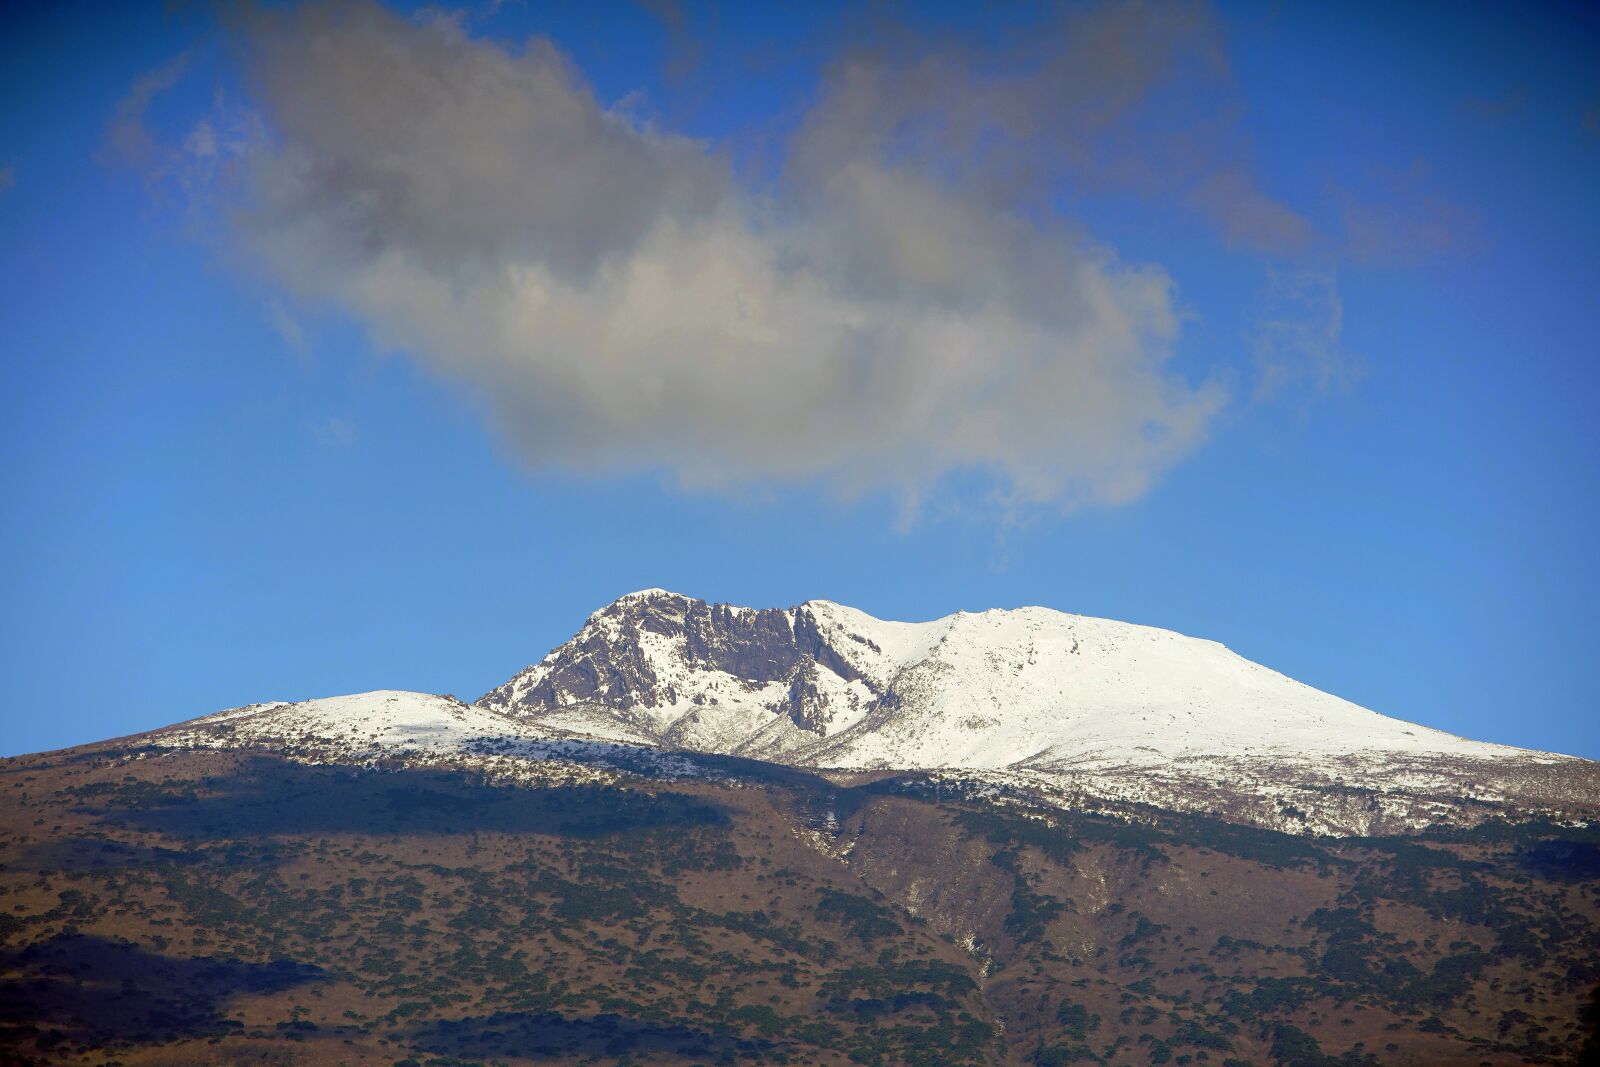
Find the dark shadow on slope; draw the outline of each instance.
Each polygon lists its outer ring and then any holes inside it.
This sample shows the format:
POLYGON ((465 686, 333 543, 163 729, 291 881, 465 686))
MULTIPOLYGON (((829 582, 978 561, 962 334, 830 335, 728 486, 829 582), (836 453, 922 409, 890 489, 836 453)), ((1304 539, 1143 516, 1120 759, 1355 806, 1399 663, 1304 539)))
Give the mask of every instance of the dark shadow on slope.
POLYGON ((681 1057, 712 1062, 727 1054, 760 1057, 776 1048, 771 1041, 739 1039, 729 1035, 720 1035, 679 1023, 651 1023, 611 1014, 575 1018, 552 1012, 502 1012, 487 1016, 435 1022, 419 1028, 408 1038, 414 1049, 442 1056, 472 1059, 518 1058, 523 1059, 563 1058, 574 1055, 634 1056, 649 1062, 656 1058, 681 1057))
POLYGON ((154 953, 128 942, 78 934, 63 934, 23 948, 0 951, 0 968, 10 976, 0 980, 0 1045, 12 1045, 31 1038, 46 1050, 67 1041, 99 1047, 162 1043, 180 1038, 223 1034, 239 1027, 222 1013, 225 1001, 238 994, 275 992, 325 978, 322 969, 286 959, 261 965, 222 957, 177 958, 154 953))
POLYGON ((814 770, 740 756, 685 751, 674 754, 689 760, 713 774, 792 789, 836 791, 840 788, 814 770))
POLYGON ((1567 839, 1556 839, 1538 842, 1521 853, 1519 859, 1525 869, 1548 881, 1564 881, 1575 882, 1600 880, 1600 845, 1593 842, 1567 839))
POLYGON ((350 832, 368 834, 440 834, 498 832, 590 837, 644 830, 723 826, 728 816, 715 804, 683 794, 594 785, 551 787, 495 785, 467 772, 368 769, 303 765, 270 756, 248 759, 236 774, 155 788, 143 782, 67 791, 83 799, 83 808, 108 824, 199 840, 281 833, 350 832))
POLYGON ((890 796, 937 806, 951 812, 968 833, 980 833, 999 844, 1035 844, 1059 861, 1089 845, 1110 845, 1135 856, 1142 862, 1168 862, 1170 849, 1185 846, 1207 849, 1272 867, 1314 866, 1320 869, 1348 864, 1327 851, 1326 840, 1232 822, 1217 816, 1171 811, 1144 804, 1124 804, 1119 815, 1059 807, 1023 788, 997 790, 963 783, 942 782, 924 772, 900 772, 849 787, 839 787, 831 802, 841 820, 875 797, 890 796))
POLYGON ((251 866, 266 868, 275 865, 281 857, 271 845, 247 846, 238 844, 204 849, 169 848, 90 837, 62 837, 21 847, 6 861, 9 869, 83 873, 134 870, 153 872, 208 865, 223 865, 235 869, 251 866))
POLYGON ((1577 1067, 1600 1067, 1600 985, 1596 985, 1580 1014, 1582 1032, 1584 1039, 1576 1061, 1577 1067))

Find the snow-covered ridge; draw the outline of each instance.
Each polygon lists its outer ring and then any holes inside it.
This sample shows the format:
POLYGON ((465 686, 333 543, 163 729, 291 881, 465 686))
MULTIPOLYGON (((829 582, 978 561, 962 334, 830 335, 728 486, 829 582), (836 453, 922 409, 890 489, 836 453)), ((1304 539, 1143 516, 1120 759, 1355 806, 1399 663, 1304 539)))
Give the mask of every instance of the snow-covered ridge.
POLYGON ((518 720, 442 695, 385 690, 295 702, 272 702, 230 709, 148 734, 156 748, 264 750, 309 763, 471 766, 511 780, 597 780, 607 777, 606 767, 645 761, 653 771, 674 777, 693 772, 692 766, 650 744, 649 740, 601 722, 583 723, 584 729, 569 730, 556 723, 518 720))
POLYGON ((593 613, 575 636, 471 705, 451 697, 389 691, 234 709, 151 734, 158 746, 267 749, 318 762, 455 764, 527 779, 645 762, 656 773, 695 773, 692 752, 733 755, 846 774, 858 771, 916 771, 1026 793, 1044 803, 1138 805, 1207 812, 1282 829, 1337 833, 1392 832, 1442 821, 1474 822, 1493 814, 1600 817, 1600 765, 1565 756, 1477 742, 1379 714, 1299 683, 1212 642, 1154 628, 1032 607, 957 614, 923 623, 892 622, 822 599, 785 609, 744 609, 651 588, 630 594, 593 613))
POLYGON ((1155 628, 1031 607, 955 614, 927 623, 890 622, 826 600, 784 610, 719 606, 659 589, 626 596, 594 614, 574 638, 479 701, 480 706, 530 720, 612 721, 667 745, 839 768, 1066 768, 1156 766, 1179 760, 1250 757, 1302 763, 1357 754, 1427 757, 1565 759, 1466 739, 1378 714, 1249 662, 1218 643, 1155 628))
POLYGON ((203 747, 234 747, 246 742, 334 747, 352 758, 398 752, 435 753, 461 751, 475 741, 510 736, 525 739, 553 737, 552 731, 531 723, 509 724, 503 717, 448 696, 385 690, 297 702, 272 702, 231 709, 162 732, 162 741, 203 747))

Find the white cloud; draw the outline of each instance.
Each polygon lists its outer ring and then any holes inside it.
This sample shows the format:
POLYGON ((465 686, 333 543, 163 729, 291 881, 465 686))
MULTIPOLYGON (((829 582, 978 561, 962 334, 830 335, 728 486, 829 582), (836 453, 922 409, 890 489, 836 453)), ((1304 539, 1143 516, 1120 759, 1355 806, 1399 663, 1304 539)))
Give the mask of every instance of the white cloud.
MULTIPOLYGON (((1023 165, 995 149, 995 129, 1014 147, 1051 124, 1069 161, 1141 96, 1167 63, 1127 39, 1140 31, 1165 41, 1188 30, 1159 12, 1144 26, 1124 8, 1080 36, 1079 58, 1037 68, 1032 82, 994 87, 957 62, 920 64, 915 81, 857 59, 840 67, 791 148, 788 171, 770 186, 742 184, 712 147, 643 126, 602 102, 552 44, 536 38, 518 51, 468 36, 457 20, 413 22, 359 3, 252 15, 245 30, 265 135, 229 143, 244 162, 243 181, 225 193, 234 234, 277 282, 305 301, 327 301, 359 316, 383 348, 403 351, 479 389, 496 423, 531 463, 585 471, 664 470, 690 486, 724 490, 777 481, 920 500, 955 472, 984 471, 1009 503, 1114 504, 1131 500, 1202 441, 1224 391, 1168 372, 1180 321, 1171 278, 1157 265, 1128 264, 1019 193, 1023 165)), ((215 158, 218 136, 195 126, 188 156, 215 158)))

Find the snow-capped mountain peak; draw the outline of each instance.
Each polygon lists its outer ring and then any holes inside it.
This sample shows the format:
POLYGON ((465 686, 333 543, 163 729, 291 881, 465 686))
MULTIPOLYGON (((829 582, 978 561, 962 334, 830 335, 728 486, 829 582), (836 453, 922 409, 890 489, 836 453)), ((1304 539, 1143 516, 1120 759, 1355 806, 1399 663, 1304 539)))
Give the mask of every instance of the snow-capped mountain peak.
POLYGON ((1284 761, 1368 753, 1489 757, 1516 750, 1474 742, 1376 714, 1247 661, 1220 644, 1164 630, 1034 607, 957 613, 926 623, 892 622, 831 601, 815 600, 787 609, 742 609, 653 588, 627 595, 595 613, 571 640, 479 701, 484 708, 572 727, 611 719, 672 746, 839 767, 990 768, 1149 764, 1204 757, 1271 756, 1284 761))
POLYGON ((1600 777, 1586 760, 1473 741, 1375 713, 1251 662, 1216 642, 1149 627, 1031 607, 956 613, 927 622, 890 622, 834 601, 814 600, 784 609, 726 606, 653 587, 628 594, 594 612, 572 638, 471 705, 446 697, 384 692, 290 704, 255 705, 158 732, 162 745, 268 747, 328 760, 541 760, 628 748, 739 756, 844 774, 889 771, 930 773, 987 788, 1015 788, 1062 804, 1140 804, 1216 813, 1287 829, 1357 832, 1420 826, 1439 818, 1470 821, 1525 808, 1555 814, 1600 809, 1600 777))

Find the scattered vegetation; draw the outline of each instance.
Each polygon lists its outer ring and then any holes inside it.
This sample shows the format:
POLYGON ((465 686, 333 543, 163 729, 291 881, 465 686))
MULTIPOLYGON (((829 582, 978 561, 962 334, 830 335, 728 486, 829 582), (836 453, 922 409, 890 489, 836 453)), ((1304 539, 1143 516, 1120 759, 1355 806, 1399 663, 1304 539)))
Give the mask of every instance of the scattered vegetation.
POLYGON ((1076 812, 1030 812, 964 797, 908 796, 886 781, 846 789, 794 771, 767 776, 730 761, 730 783, 629 778, 535 788, 504 788, 467 773, 315 767, 232 753, 144 754, 97 750, 0 762, 0 1063, 275 1062, 447 1065, 531 1063, 1043 1064, 1347 1067, 1392 1062, 1593 1062, 1600 1058, 1599 833, 1569 827, 1496 825, 1403 838, 1316 840, 1153 811, 1122 819, 1076 812), (820 811, 836 841, 817 846, 820 811))

